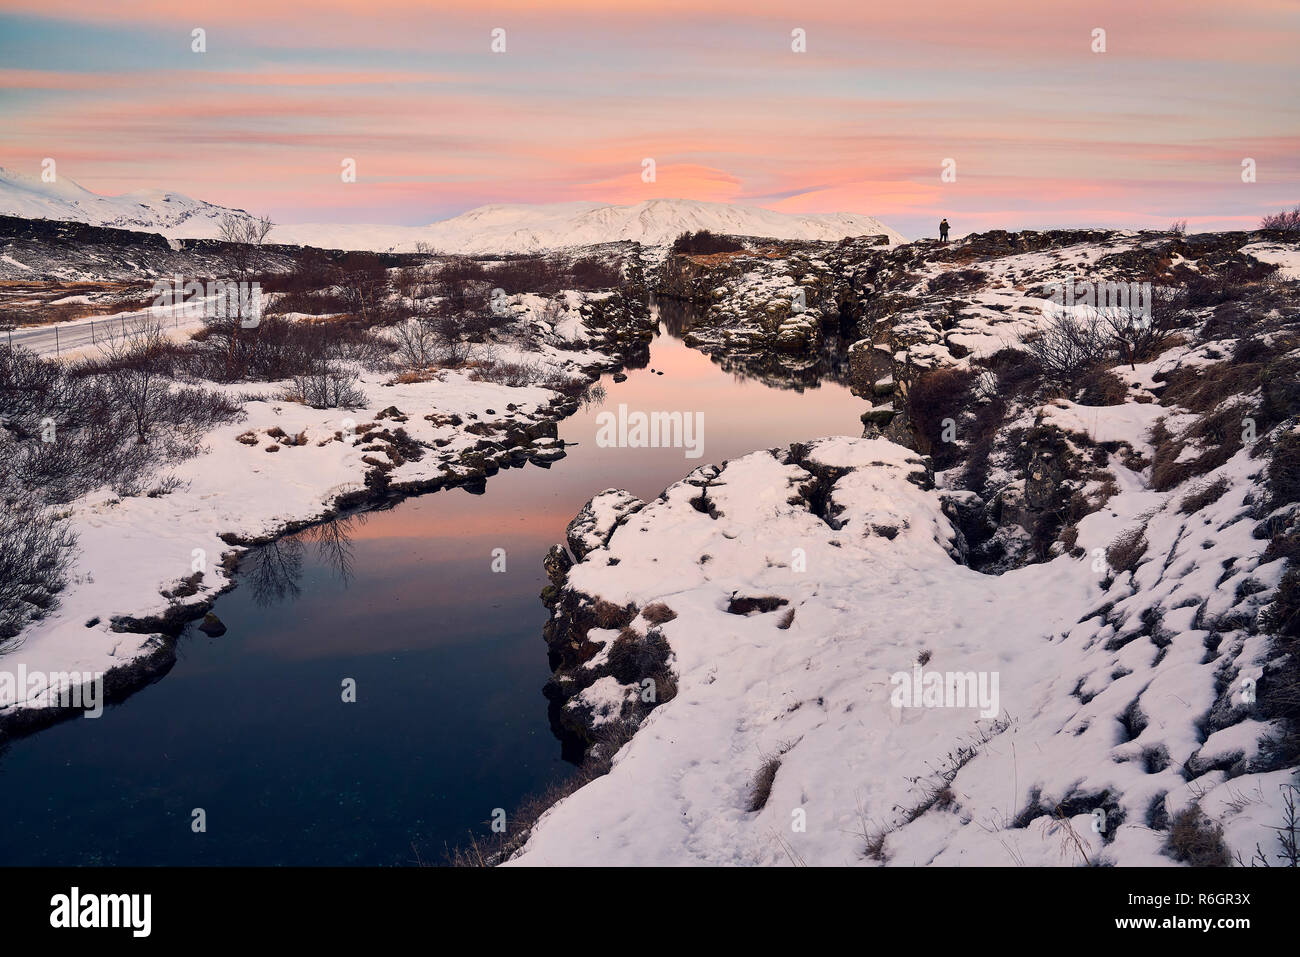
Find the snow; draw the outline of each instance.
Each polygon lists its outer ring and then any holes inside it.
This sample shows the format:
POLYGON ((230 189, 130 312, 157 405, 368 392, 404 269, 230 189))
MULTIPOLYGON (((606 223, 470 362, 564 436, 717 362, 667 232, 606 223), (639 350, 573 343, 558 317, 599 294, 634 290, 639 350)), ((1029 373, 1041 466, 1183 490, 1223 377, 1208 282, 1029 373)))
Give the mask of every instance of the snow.
POLYGON ((1275 264, 1279 266, 1278 277, 1284 279, 1300 279, 1300 249, 1278 243, 1263 242, 1244 245, 1242 251, 1265 263, 1275 264))
MULTIPOLYGON (((1245 452, 1221 468, 1233 490, 1192 517, 1177 513, 1181 494, 1151 493, 1121 465, 1121 493, 1079 525, 1079 544, 1089 551, 989 577, 959 564, 939 494, 908 480, 919 468, 915 453, 885 440, 838 437, 815 441, 804 459, 813 469, 841 469, 823 519, 799 499, 798 489, 813 478, 805 467, 764 451, 730 461, 707 484, 708 513, 692 505, 708 467, 622 519, 609 539, 570 570, 567 588, 622 604, 666 601, 679 617, 661 626, 678 680, 678 695, 657 708, 615 758, 613 769, 556 805, 538 821, 517 865, 872 864, 867 838, 882 833, 884 859, 898 865, 1050 865, 1102 860, 1127 865, 1167 865, 1162 833, 1145 826, 1153 801, 1172 813, 1192 800, 1192 787, 1216 794, 1225 776, 1214 770, 1188 783, 1179 770, 1188 762, 1254 752, 1270 725, 1246 714, 1202 743, 1194 721, 1216 702, 1216 673, 1226 659, 1208 656, 1198 615, 1218 615, 1236 605, 1234 580, 1218 584, 1223 558, 1234 556, 1239 575, 1275 582, 1241 506, 1251 468, 1245 452), (897 708, 891 702, 891 675, 911 671, 924 651, 927 670, 999 676, 999 718, 983 718, 977 708, 897 708), (1112 583, 1094 568, 1092 552, 1141 515, 1153 559, 1112 583), (753 774, 773 754, 782 762, 765 808, 747 811, 753 774), (734 594, 782 597, 790 603, 777 612, 741 616, 725 611, 734 594), (1050 809, 1068 798, 1094 800, 1114 825, 1098 834, 1090 812, 1063 820, 1050 809), (1120 718, 1133 703, 1146 717, 1146 726, 1128 742, 1120 718), (1161 646, 1141 631, 1144 611, 1159 610, 1161 646), (1170 755, 1163 767, 1146 759, 1163 748, 1170 755), (947 784, 951 798, 922 809, 947 784), (1116 604, 1108 616, 1095 612, 1106 600, 1116 604), (793 609, 788 629, 777 625, 793 609)), ((1234 847, 1272 846, 1278 775, 1244 774, 1230 780, 1231 789, 1264 794, 1247 815, 1229 815, 1234 847)), ((1064 402, 1047 408, 1062 426, 1089 427, 1138 444, 1151 413, 1144 405, 1086 409, 1064 402)), ((1220 651, 1246 675, 1265 660, 1264 642, 1225 630, 1220 651)), ((620 698, 606 680, 586 701, 609 708, 620 698)))

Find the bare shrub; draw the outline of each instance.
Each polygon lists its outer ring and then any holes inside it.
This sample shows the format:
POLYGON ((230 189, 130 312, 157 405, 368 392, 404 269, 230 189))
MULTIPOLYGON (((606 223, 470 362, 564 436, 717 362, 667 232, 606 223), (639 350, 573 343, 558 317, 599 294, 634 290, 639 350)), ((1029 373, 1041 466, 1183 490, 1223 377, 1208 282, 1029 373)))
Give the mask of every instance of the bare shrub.
POLYGON ((304 247, 295 255, 292 267, 285 272, 271 273, 260 279, 264 292, 295 293, 308 293, 322 290, 334 284, 337 280, 337 270, 333 259, 323 251, 310 247, 304 247))
POLYGON ((623 281, 622 271, 617 265, 607 260, 591 256, 576 258, 571 264, 568 271, 568 288, 583 291, 595 291, 619 286, 623 281))
POLYGON ((370 252, 352 252, 347 254, 339 264, 338 286, 350 312, 360 317, 365 325, 387 322, 392 318, 392 311, 387 301, 390 290, 388 272, 377 254, 370 252))
POLYGON ((1166 349, 1174 332, 1187 326, 1191 322, 1186 291, 1156 287, 1152 290, 1149 316, 1142 315, 1132 303, 1102 310, 1101 318, 1104 328, 1114 342, 1120 358, 1132 366, 1137 362, 1153 359, 1166 349))
MULTIPOLYGON (((274 225, 268 217, 256 217, 241 213, 227 212, 218 221, 218 240, 222 243, 219 254, 226 268, 228 281, 243 284, 260 283, 266 272, 267 251, 265 245, 267 237, 274 225)), ((236 296, 234 314, 226 317, 237 330, 241 320, 249 318, 247 311, 247 304, 236 296)))
POLYGON ((281 396, 287 401, 298 402, 316 409, 337 408, 353 409, 367 404, 367 396, 357 385, 358 375, 327 360, 321 360, 311 371, 294 376, 281 396))
POLYGON ((1053 315, 1038 334, 1026 340, 1022 345, 1046 377, 1064 385, 1073 384, 1080 375, 1100 364, 1108 358, 1112 350, 1111 338, 1103 320, 1097 314, 1072 311, 1053 315))
POLYGON ((517 388, 537 384, 545 378, 545 372, 536 364, 527 362, 501 361, 490 358, 483 358, 474 363, 468 378, 477 381, 485 381, 517 388))
POLYGON ((66 522, 28 495, 5 502, 0 511, 0 650, 7 650, 26 623, 44 616, 55 606, 57 594, 65 584, 76 540, 66 522))
POLYGON ((1259 228, 1267 230, 1278 230, 1286 232, 1300 232, 1300 204, 1292 210, 1265 215, 1260 221, 1259 228))
POLYGON ((187 369, 191 374, 216 381, 276 381, 313 372, 322 360, 334 362, 357 362, 370 368, 382 365, 392 353, 392 346, 363 325, 355 322, 318 322, 296 321, 273 315, 264 317, 258 326, 239 335, 229 328, 211 328, 206 338, 190 344, 185 356, 187 369))
MULTIPOLYGON (((218 423, 236 420, 243 411, 224 396, 198 388, 178 387, 152 364, 157 359, 146 350, 136 355, 127 351, 108 361, 67 368, 26 351, 0 348, 0 443, 11 442, 0 459, 0 491, 38 490, 46 502, 66 502, 108 483, 124 494, 135 494, 141 477, 153 466, 193 455, 198 436, 218 423)), ((167 355, 158 362, 171 362, 167 355)))
POLYGON ((397 324, 392 328, 397 347, 398 360, 404 369, 421 370, 430 368, 437 364, 443 338, 434 320, 426 317, 413 317, 404 322, 397 324))

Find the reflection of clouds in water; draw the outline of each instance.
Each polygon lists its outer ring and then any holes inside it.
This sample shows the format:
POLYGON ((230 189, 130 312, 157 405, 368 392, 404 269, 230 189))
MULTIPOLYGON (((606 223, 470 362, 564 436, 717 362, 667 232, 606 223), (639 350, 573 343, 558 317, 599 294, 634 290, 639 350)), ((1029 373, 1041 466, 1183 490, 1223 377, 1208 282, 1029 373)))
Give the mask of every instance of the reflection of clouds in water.
POLYGON ((344 588, 348 587, 354 576, 351 530, 364 525, 368 519, 367 513, 356 513, 311 526, 295 534, 284 536, 251 550, 240 563, 239 575, 249 586, 255 603, 264 607, 289 599, 296 599, 301 592, 300 583, 307 543, 315 545, 319 564, 333 571, 344 588))

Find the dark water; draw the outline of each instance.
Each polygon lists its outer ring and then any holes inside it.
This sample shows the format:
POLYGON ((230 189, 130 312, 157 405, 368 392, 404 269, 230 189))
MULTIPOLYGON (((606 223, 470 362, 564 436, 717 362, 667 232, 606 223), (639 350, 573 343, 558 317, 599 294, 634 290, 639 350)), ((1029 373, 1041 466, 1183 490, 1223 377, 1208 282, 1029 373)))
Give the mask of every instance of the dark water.
POLYGON ((219 600, 215 610, 230 629, 223 637, 182 636, 171 673, 95 720, 75 719, 13 743, 0 758, 0 864, 440 864, 445 846, 464 842, 469 829, 482 833, 495 807, 509 809, 568 770, 549 726, 542 686, 547 678, 541 558, 584 502, 605 487, 623 487, 646 499, 702 464, 821 435, 860 434, 861 401, 833 382, 802 390, 778 389, 727 371, 663 333, 652 344, 649 365, 619 384, 605 378, 606 399, 560 424, 561 438, 580 443, 548 471, 531 465, 490 477, 485 495, 448 490, 278 542, 244 563, 237 588, 219 600), (682 449, 598 448, 596 416, 621 402, 631 410, 704 413, 703 457, 687 460, 682 449), (206 811, 207 833, 192 832, 191 812, 206 811), (355 679, 357 702, 342 702, 341 682, 355 679), (493 549, 505 549, 506 572, 492 571, 493 549))

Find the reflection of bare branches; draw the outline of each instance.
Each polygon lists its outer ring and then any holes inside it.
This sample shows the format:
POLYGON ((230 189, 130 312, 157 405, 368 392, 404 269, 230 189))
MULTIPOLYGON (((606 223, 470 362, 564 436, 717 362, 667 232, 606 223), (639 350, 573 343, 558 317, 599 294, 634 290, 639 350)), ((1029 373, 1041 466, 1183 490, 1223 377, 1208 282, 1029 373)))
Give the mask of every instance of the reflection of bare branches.
POLYGON ((335 571, 344 587, 350 584, 353 577, 353 554, 350 533, 353 528, 364 525, 368 517, 365 513, 357 513, 344 517, 335 519, 306 529, 301 533, 302 537, 316 545, 319 562, 335 571))
POLYGON ((302 571, 303 545, 295 535, 280 538, 252 550, 241 565, 241 572, 249 583, 255 602, 260 606, 267 606, 287 598, 296 598, 300 592, 298 581, 302 571))
POLYGON ((320 523, 295 534, 282 537, 251 550, 240 569, 250 586, 255 602, 262 607, 287 599, 296 599, 301 591, 299 581, 302 575, 305 553, 305 542, 315 544, 319 564, 335 572, 345 588, 354 577, 351 530, 365 523, 367 517, 363 512, 320 523))

